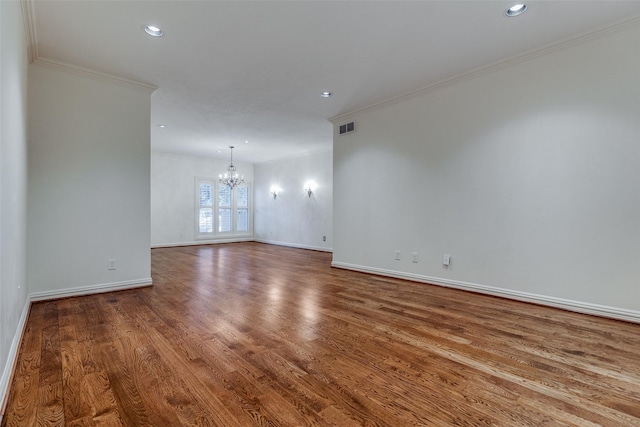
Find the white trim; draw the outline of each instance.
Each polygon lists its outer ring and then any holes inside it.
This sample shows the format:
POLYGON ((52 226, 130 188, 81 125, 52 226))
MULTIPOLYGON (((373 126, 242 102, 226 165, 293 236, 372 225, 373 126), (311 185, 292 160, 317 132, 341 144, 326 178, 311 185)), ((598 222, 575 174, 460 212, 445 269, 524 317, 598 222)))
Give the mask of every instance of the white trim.
POLYGON ((206 240, 214 238, 216 235, 216 228, 217 222, 215 219, 216 205, 217 187, 215 179, 196 176, 194 179, 194 200, 195 204, 194 209, 194 240, 206 240), (200 232, 199 225, 200 208, 211 208, 212 232, 200 232), (212 202, 211 206, 200 205, 200 184, 207 184, 211 185, 211 198, 212 202))
POLYGON ((21 0, 22 11, 23 15, 24 26, 27 43, 28 58, 30 63, 34 61, 38 56, 37 35, 35 21, 34 0, 21 0))
POLYGON ((0 422, 1 424, 8 398, 8 394, 10 383, 17 359, 21 342, 29 312, 30 311, 31 301, 27 298, 20 318, 17 326, 16 331, 9 350, 7 360, 0 379, 0 422))
POLYGON ((333 267, 408 280, 463 290, 495 296, 553 307, 575 312, 636 323, 640 323, 640 312, 638 311, 583 302, 548 296, 523 292, 490 286, 460 281, 390 270, 333 261, 330 265, 333 267))
POLYGON ((32 63, 38 65, 53 69, 71 72, 84 77, 119 84, 123 86, 140 90, 141 89, 151 94, 158 89, 156 86, 146 83, 136 81, 90 69, 42 57, 38 57, 32 61, 32 63))
POLYGON ((483 75, 529 61, 536 58, 588 42, 594 39, 605 37, 612 33, 636 26, 640 24, 640 18, 634 17, 611 26, 558 42, 515 56, 476 68, 472 70, 445 79, 415 90, 366 106, 331 117, 329 121, 334 125, 334 135, 338 135, 336 130, 339 123, 348 122, 354 117, 367 112, 373 111, 430 93, 483 75))
POLYGON ((332 253, 334 249, 330 248, 313 246, 286 242, 275 241, 263 239, 255 239, 256 242, 267 244, 282 246, 295 248, 311 250, 332 253))
POLYGON ((235 238, 207 240, 187 242, 167 243, 155 244, 151 245, 151 248, 166 248, 170 247, 193 246, 216 244, 246 242, 254 241, 260 243, 296 248, 332 253, 334 249, 330 248, 307 245, 285 242, 275 241, 250 237, 244 238, 235 238))
MULTIPOLYGON (((253 238, 253 188, 250 183, 243 183, 231 189, 231 206, 220 206, 220 194, 221 188, 227 187, 216 179, 199 176, 194 176, 194 241, 204 242, 207 241, 216 241, 220 239, 230 239, 248 237, 253 238), (212 210, 213 232, 200 232, 199 225, 199 215, 202 208, 209 208, 212 210), (211 184, 213 195, 212 193, 213 201, 212 206, 200 205, 200 197, 199 193, 201 184, 211 184), (231 213, 231 230, 227 231, 219 231, 220 223, 219 218, 216 216, 220 209, 230 209, 231 213), (240 209, 246 209, 248 213, 248 230, 237 231, 238 225, 237 215, 240 209), (241 187, 248 188, 248 207, 238 207, 238 192, 241 187)), ((176 246, 184 246, 181 243, 176 246)))
POLYGON ((247 236, 245 237, 233 237, 225 238, 209 239, 205 239, 194 241, 181 242, 152 244, 150 248, 178 247, 183 246, 193 246, 214 244, 242 242, 253 241, 255 240, 253 236, 247 236))
POLYGON ((70 297, 90 295, 94 294, 132 289, 141 287, 152 286, 152 278, 143 278, 135 280, 108 283, 84 286, 50 291, 35 292, 29 295, 30 301, 32 302, 56 299, 70 297))

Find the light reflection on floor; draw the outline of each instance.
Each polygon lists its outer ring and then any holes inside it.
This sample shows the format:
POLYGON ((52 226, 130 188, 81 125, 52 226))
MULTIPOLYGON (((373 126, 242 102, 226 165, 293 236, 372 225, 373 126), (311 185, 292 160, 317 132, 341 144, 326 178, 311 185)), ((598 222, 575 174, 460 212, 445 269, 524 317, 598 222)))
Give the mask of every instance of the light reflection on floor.
MULTIPOLYGON (((247 314, 243 298, 235 299, 227 305, 222 305, 222 310, 228 317, 249 325, 253 324, 257 327, 265 326, 275 330, 290 329, 292 325, 301 339, 308 341, 316 338, 317 325, 321 320, 321 310, 317 285, 301 281, 291 294, 291 285, 282 281, 281 277, 274 277, 265 276, 251 277, 244 271, 252 271, 249 264, 255 262, 250 259, 242 259, 226 251, 224 245, 198 247, 194 265, 192 283, 195 289, 191 299, 184 300, 185 305, 194 316, 220 319, 221 317, 208 312, 208 307, 204 306, 197 295, 201 294, 205 299, 216 298, 216 294, 235 293, 241 296, 262 295, 263 303, 259 309, 247 314), (236 274, 229 276, 229 270, 231 266, 236 274), (285 288, 289 290, 288 294, 283 294, 285 288)), ((212 322, 212 332, 229 327, 226 322, 212 322)))

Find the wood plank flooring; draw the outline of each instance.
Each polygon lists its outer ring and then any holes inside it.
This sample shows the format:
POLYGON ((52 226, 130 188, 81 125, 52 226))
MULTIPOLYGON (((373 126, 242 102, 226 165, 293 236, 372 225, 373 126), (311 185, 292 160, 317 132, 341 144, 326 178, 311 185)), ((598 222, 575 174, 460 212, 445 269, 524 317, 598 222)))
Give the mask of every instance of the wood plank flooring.
POLYGON ((640 325, 604 319, 449 289, 330 268, 331 254, 253 243, 240 243, 207 246, 152 249, 153 287, 39 303, 32 306, 2 426, 171 426, 194 425, 237 426, 486 426, 640 426, 640 325))

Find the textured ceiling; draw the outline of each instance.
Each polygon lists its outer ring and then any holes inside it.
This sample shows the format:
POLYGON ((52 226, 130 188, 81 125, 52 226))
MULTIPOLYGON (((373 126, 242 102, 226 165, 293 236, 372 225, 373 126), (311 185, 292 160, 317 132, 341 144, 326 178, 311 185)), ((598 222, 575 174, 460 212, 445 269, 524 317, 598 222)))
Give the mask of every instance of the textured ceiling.
POLYGON ((195 155, 227 158, 229 145, 237 146, 233 157, 240 161, 259 162, 332 147, 332 126, 327 119, 422 88, 461 74, 640 16, 640 1, 529 1, 527 13, 515 18, 506 18, 503 11, 515 2, 495 1, 207 1, 72 1, 36 0, 32 4, 37 56, 158 86, 151 103, 151 149, 195 155), (162 28, 166 36, 156 39, 145 34, 142 27, 149 24, 162 28), (335 95, 326 99, 319 96, 326 89, 335 95))

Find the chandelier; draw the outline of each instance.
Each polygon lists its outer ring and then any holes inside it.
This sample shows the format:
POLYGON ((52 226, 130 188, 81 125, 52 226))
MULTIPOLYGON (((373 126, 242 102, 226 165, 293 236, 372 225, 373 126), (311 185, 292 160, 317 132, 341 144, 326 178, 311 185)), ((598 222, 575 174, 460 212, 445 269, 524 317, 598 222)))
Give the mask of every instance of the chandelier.
POLYGON ((230 146, 231 152, 231 161, 226 173, 219 175, 219 180, 220 184, 229 186, 231 190, 235 187, 243 183, 244 181, 244 175, 239 175, 233 163, 233 150, 234 146, 230 146))

